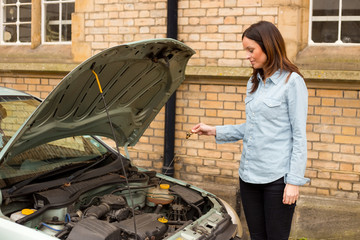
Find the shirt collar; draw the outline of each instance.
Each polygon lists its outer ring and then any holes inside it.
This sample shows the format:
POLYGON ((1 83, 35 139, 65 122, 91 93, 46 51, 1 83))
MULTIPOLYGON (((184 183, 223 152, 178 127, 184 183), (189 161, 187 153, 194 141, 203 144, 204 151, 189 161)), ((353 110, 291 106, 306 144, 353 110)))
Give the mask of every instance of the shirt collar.
MULTIPOLYGON (((271 82, 272 81, 276 86, 277 82, 278 84, 282 75, 281 73, 280 75, 280 69, 276 71, 273 75, 268 78, 271 82)), ((261 81, 262 79, 261 75, 258 72, 257 77, 258 81, 261 81)))

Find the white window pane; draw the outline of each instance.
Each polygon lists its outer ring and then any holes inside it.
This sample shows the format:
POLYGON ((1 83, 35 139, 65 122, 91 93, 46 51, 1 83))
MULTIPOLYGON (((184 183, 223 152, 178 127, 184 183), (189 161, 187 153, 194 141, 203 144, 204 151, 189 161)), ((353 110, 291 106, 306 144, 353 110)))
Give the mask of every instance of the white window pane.
POLYGON ((71 15, 74 11, 75 5, 74 0, 44 0, 43 4, 44 14, 45 19, 43 19, 44 27, 45 31, 44 32, 45 36, 44 37, 45 42, 71 42, 71 15))
POLYGON ((71 15, 74 11, 74 3, 63 3, 62 6, 62 20, 71 20, 71 15))
POLYGON ((343 0, 342 5, 342 15, 345 16, 360 16, 360 0, 343 0))
POLYGON ((339 0, 313 0, 313 16, 338 16, 339 14, 339 0))
POLYGON ((11 43, 15 43, 17 40, 17 34, 16 25, 8 25, 4 27, 3 41, 6 42, 11 43))
POLYGON ((62 25, 62 41, 71 41, 71 25, 69 24, 65 24, 67 25, 62 25))
POLYGON ((31 5, 22 5, 24 6, 20 6, 20 22, 31 22, 31 5))
POLYGON ((312 40, 316 43, 333 43, 337 41, 338 35, 338 22, 332 22, 328 21, 330 22, 313 22, 312 33, 312 40))
POLYGON ((2 38, 2 42, 9 43, 31 43, 31 0, 2 0, 2 7, 1 11, 3 16, 1 20, 2 38))
POLYGON ((17 20, 17 7, 15 6, 5 6, 4 9, 4 16, 5 16, 3 20, 5 20, 2 22, 7 23, 16 22, 17 20))
POLYGON ((31 42, 31 24, 20 24, 19 27, 19 38, 20 42, 31 42))
POLYGON ((45 5, 46 7, 46 21, 59 20, 59 4, 47 4, 45 5))
POLYGON ((342 42, 347 43, 360 43, 360 21, 347 21, 341 23, 341 30, 342 28, 341 34, 341 38, 342 42))
POLYGON ((59 40, 59 26, 57 25, 49 25, 49 23, 46 27, 46 42, 58 42, 59 40))

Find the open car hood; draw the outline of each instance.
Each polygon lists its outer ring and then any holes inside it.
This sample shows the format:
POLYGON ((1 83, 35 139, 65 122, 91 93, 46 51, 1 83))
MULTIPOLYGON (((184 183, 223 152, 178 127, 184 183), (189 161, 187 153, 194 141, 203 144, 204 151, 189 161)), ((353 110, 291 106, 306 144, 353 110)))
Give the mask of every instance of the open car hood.
POLYGON ((181 42, 171 39, 153 39, 116 46, 103 51, 85 61, 78 66, 65 77, 39 106, 8 143, 1 153, 1 160, 6 160, 26 150, 44 143, 63 138, 80 135, 96 135, 113 138, 112 128, 113 129, 119 146, 127 145, 131 146, 135 145, 143 133, 170 97, 184 80, 186 63, 195 52, 181 42), (102 98, 95 75, 92 70, 97 74, 103 93, 102 98), (110 116, 113 128, 109 123, 110 116))

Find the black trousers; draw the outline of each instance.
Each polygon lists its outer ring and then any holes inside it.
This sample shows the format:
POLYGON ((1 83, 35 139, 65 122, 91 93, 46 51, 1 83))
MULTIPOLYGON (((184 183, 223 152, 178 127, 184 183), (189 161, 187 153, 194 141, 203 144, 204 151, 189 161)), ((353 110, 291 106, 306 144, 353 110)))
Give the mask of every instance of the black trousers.
POLYGON ((246 219, 250 234, 252 240, 286 240, 289 238, 292 219, 296 203, 292 205, 287 205, 282 203, 283 195, 285 186, 284 177, 273 182, 266 184, 252 184, 244 182, 240 178, 240 193, 246 219))

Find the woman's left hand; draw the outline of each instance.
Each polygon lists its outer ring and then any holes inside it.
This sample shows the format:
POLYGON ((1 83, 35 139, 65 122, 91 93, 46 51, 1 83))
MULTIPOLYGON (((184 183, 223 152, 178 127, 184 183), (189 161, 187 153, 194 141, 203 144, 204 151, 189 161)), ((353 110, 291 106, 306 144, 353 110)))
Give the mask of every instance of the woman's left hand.
POLYGON ((284 191, 283 198, 283 204, 287 204, 289 205, 293 204, 298 200, 299 196, 299 186, 290 184, 286 184, 284 191))

